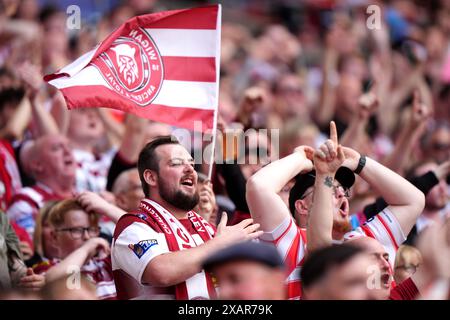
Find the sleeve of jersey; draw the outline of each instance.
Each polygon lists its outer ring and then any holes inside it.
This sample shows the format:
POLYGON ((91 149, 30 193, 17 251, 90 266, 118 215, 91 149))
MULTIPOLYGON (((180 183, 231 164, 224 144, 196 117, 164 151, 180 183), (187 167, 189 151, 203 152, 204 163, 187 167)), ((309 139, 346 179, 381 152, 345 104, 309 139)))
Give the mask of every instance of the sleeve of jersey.
POLYGON ((127 273, 140 283, 141 283, 142 276, 146 267, 151 260, 161 254, 169 252, 164 234, 158 233, 144 223, 138 222, 133 222, 123 230, 114 242, 112 249, 113 267, 115 269, 121 269, 127 273))
POLYGON ((288 273, 295 269, 301 262, 305 254, 306 248, 306 244, 303 240, 300 234, 300 231, 295 222, 291 217, 287 217, 280 225, 270 232, 265 232, 260 238, 260 240, 273 243, 277 248, 286 265, 288 273))
POLYGON ((367 221, 365 225, 370 229, 376 239, 385 246, 392 245, 396 249, 406 240, 406 236, 404 234, 398 221, 393 213, 388 209, 390 208, 386 208, 382 211, 371 220, 367 221))
POLYGON ((370 219, 361 226, 345 235, 345 239, 349 239, 357 234, 371 237, 376 239, 383 245, 389 254, 389 260, 393 266, 394 262, 395 254, 398 248, 406 239, 406 237, 403 232, 398 221, 392 212, 387 208, 386 208, 370 219))

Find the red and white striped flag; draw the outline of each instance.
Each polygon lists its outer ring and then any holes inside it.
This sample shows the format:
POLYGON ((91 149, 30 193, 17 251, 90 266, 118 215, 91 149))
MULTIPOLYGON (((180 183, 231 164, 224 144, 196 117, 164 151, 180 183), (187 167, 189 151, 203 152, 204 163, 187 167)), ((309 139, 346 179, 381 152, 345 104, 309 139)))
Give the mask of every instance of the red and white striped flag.
POLYGON ((62 91, 69 109, 85 107, 104 107, 117 109, 133 113, 139 116, 185 128, 194 129, 194 121, 202 121, 202 131, 212 128, 218 104, 218 94, 220 58, 221 5, 215 5, 206 7, 162 12, 134 17, 126 22, 111 34, 94 49, 55 73, 45 76, 44 80, 62 91))

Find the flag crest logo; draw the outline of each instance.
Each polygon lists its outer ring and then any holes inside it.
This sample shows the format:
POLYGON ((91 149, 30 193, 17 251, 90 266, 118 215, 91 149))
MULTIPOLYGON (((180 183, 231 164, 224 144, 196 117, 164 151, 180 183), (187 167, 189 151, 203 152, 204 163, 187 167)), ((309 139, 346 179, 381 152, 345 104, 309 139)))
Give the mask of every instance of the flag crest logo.
POLYGON ((221 5, 217 5, 166 11, 136 16, 127 20, 93 48, 62 68, 43 77, 49 84, 60 90, 64 97, 68 109, 87 108, 110 108, 134 114, 140 117, 186 129, 205 132, 211 129, 215 130, 216 118, 218 111, 218 99, 220 72, 221 5))
POLYGON ((164 80, 163 67, 163 63, 157 47, 153 40, 144 29, 140 28, 129 31, 127 36, 118 37, 112 44, 109 49, 100 54, 99 57, 91 62, 99 70, 103 77, 115 92, 126 97, 141 106, 147 106, 155 99, 158 94, 164 80))

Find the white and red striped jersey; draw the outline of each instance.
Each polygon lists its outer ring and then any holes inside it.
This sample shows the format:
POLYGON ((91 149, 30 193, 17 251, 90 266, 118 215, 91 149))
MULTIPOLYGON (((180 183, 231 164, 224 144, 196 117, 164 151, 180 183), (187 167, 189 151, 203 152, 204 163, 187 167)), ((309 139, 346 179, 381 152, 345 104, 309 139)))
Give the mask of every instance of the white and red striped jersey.
MULTIPOLYGON (((288 298, 293 300, 300 299, 302 295, 301 286, 300 272, 307 250, 306 230, 298 227, 292 217, 288 217, 276 228, 273 231, 264 233, 260 239, 264 241, 272 243, 276 246, 284 261, 287 269, 287 277, 286 282, 288 293, 288 298)), ((345 234, 343 241, 350 239, 357 236, 366 236, 374 238, 381 243, 389 254, 389 259, 392 269, 394 265, 395 254, 400 244, 404 242, 406 238, 397 220, 390 210, 386 208, 374 217, 356 229, 345 234)))
POLYGON ((406 240, 406 236, 404 234, 398 221, 392 212, 387 207, 384 210, 368 220, 361 226, 352 231, 349 232, 344 235, 344 241, 354 237, 363 236, 371 237, 379 241, 389 255, 389 260, 392 270, 395 262, 395 256, 399 246, 406 240))
MULTIPOLYGON (((112 267, 118 294, 118 299, 175 299, 175 287, 156 287, 142 283, 142 278, 147 265, 153 259, 162 254, 170 252, 166 238, 164 233, 157 232, 142 220, 141 215, 128 215, 120 219, 117 224, 112 245, 112 267)), ((203 271, 186 280, 188 293, 189 297, 209 297, 211 289, 204 280, 204 271, 203 271)), ((203 244, 204 242, 191 223, 188 219, 181 219, 180 222, 192 236, 197 246, 203 244)))
POLYGON ((74 157, 77 164, 76 177, 76 191, 81 192, 85 191, 100 192, 106 190, 107 177, 109 168, 113 158, 117 150, 113 148, 112 149, 104 153, 100 156, 96 156, 89 152, 78 149, 74 149, 73 152, 74 157))
POLYGON ((19 192, 14 195, 6 212, 11 221, 16 222, 19 226, 27 231, 31 238, 33 237, 36 216, 41 208, 45 205, 46 202, 54 200, 62 200, 63 198, 55 193, 48 187, 40 183, 38 183, 31 187, 25 187, 19 190, 19 192))
MULTIPOLYGON (((99 299, 104 300, 112 300, 116 299, 116 290, 111 265, 111 257, 109 256, 103 259, 93 258, 89 260, 80 268, 80 272, 90 281, 96 285, 96 294, 99 299)), ((33 266, 33 271, 37 274, 44 274, 54 266, 61 262, 61 260, 56 258, 49 260, 45 259, 33 266)))
POLYGON ((104 259, 99 259, 95 258, 91 259, 84 264, 81 268, 81 273, 87 276, 88 279, 93 282, 96 286, 96 293, 98 298, 102 300, 109 300, 116 299, 116 289, 113 276, 111 264, 111 257, 109 256, 104 259))

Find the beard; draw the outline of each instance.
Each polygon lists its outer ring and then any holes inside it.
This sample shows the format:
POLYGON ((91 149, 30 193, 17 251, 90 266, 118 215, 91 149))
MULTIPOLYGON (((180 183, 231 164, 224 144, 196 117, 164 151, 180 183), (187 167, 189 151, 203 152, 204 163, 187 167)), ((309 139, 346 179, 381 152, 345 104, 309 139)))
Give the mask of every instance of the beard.
POLYGON ((338 220, 340 221, 334 220, 333 223, 333 231, 337 232, 338 233, 346 233, 352 230, 352 226, 349 220, 338 220))
POLYGON ((437 199, 439 200, 431 201, 426 201, 425 208, 426 209, 431 211, 435 211, 444 209, 446 207, 447 203, 446 199, 437 199))
POLYGON ((199 196, 198 191, 191 195, 187 194, 180 190, 173 191, 166 187, 168 185, 164 183, 160 183, 159 188, 159 193, 161 198, 168 203, 177 208, 182 210, 189 211, 195 208, 199 201, 199 196))

